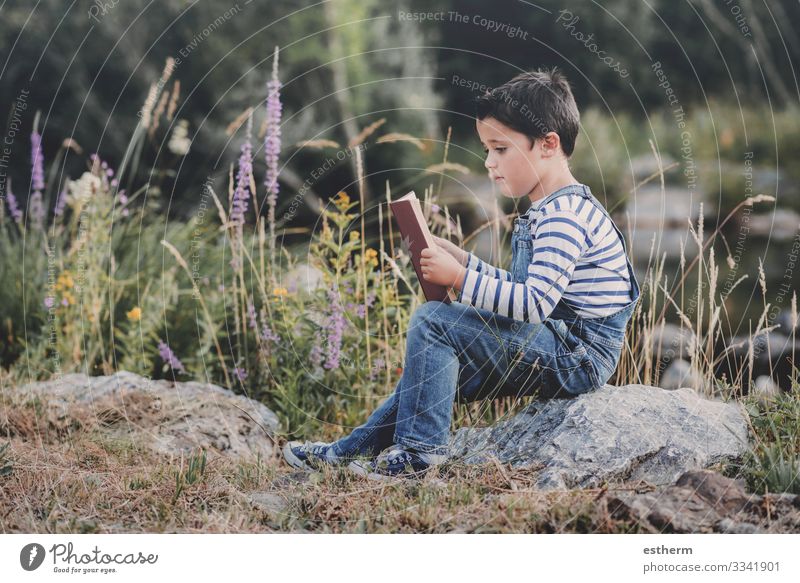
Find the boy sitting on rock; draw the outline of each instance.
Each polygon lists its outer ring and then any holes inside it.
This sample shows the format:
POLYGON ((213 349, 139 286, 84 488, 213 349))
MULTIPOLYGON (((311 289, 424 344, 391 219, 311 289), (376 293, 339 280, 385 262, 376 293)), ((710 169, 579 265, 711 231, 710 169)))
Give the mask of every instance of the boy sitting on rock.
POLYGON ((366 422, 335 443, 289 442, 283 449, 288 464, 304 468, 326 464, 346 464, 359 474, 378 479, 418 475, 447 459, 453 403, 509 396, 571 397, 601 387, 614 373, 624 342, 626 328, 640 293, 621 232, 588 187, 575 180, 568 165, 579 130, 579 113, 568 82, 558 70, 523 73, 477 99, 476 129, 486 153, 485 168, 506 197, 530 199, 530 209, 514 221, 509 271, 491 265, 446 240, 436 237, 437 247, 422 250, 422 270, 425 280, 456 289, 459 301, 448 304, 434 301, 421 304, 412 316, 407 336, 406 363, 394 392, 372 414, 366 422))

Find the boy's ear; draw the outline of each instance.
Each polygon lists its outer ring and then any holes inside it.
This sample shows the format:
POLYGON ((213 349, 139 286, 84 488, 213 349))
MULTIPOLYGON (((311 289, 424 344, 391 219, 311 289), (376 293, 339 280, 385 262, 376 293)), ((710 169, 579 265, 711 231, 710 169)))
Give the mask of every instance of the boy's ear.
POLYGON ((561 148, 559 135, 555 132, 552 131, 547 133, 542 137, 540 138, 542 145, 542 157, 550 157, 557 154, 561 148))

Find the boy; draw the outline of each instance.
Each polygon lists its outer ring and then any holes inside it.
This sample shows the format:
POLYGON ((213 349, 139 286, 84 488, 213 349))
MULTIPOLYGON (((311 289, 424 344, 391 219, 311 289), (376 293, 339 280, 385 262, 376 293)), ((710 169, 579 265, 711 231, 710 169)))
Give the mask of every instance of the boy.
POLYGON ((530 199, 531 209, 514 221, 510 272, 494 267, 438 236, 437 247, 423 250, 421 264, 425 280, 454 288, 458 293, 457 303, 425 302, 413 313, 408 333, 405 368, 393 394, 359 428, 333 444, 289 442, 284 449, 285 460, 296 468, 345 463, 365 455, 370 461, 353 461, 348 467, 360 474, 381 480, 420 474, 446 459, 453 402, 511 396, 570 397, 601 387, 614 372, 624 343, 625 329, 640 294, 621 233, 595 196, 572 176, 568 164, 579 129, 579 113, 568 82, 558 70, 526 72, 477 99, 476 129, 486 153, 485 168, 507 197, 530 199))

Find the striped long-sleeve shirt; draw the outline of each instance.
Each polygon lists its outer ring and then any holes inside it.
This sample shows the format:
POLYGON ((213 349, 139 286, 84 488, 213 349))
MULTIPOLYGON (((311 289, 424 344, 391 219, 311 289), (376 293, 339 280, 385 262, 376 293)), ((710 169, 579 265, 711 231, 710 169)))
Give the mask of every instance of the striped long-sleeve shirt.
POLYGON ((511 273, 486 263, 473 254, 469 254, 466 273, 458 298, 459 302, 494 312, 520 321, 539 323, 546 319, 561 298, 580 315, 589 318, 606 316, 615 313, 630 301, 630 278, 623 246, 611 220, 586 199, 578 195, 565 195, 552 200, 537 213, 537 200, 528 212, 533 239, 531 262, 528 267, 528 276, 524 283, 513 282, 511 273))

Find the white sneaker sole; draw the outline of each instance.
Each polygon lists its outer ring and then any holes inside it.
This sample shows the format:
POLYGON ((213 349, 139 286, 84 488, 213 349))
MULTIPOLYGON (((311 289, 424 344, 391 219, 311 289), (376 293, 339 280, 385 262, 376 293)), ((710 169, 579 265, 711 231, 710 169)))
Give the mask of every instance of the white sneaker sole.
POLYGON ((347 467, 349 470, 358 475, 364 477, 368 477, 371 475, 371 471, 367 464, 369 462, 355 461, 349 463, 347 467))
POLYGON ((292 441, 285 444, 282 450, 283 456, 285 460, 289 465, 298 469, 301 469, 309 471, 313 471, 313 468, 311 467, 305 462, 299 458, 293 453, 292 448, 302 444, 302 442, 292 441))
POLYGON ((357 461, 353 461, 347 466, 349 470, 358 475, 374 481, 391 482, 396 482, 411 478, 422 478, 424 473, 407 474, 395 476, 382 474, 373 471, 369 466, 369 462, 357 461))

